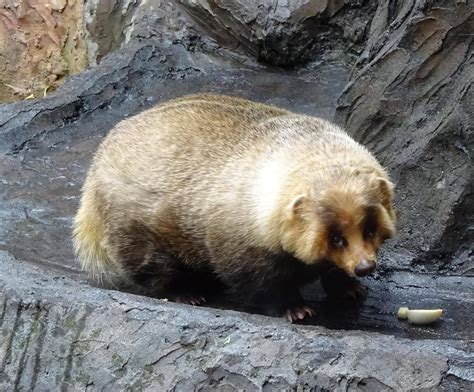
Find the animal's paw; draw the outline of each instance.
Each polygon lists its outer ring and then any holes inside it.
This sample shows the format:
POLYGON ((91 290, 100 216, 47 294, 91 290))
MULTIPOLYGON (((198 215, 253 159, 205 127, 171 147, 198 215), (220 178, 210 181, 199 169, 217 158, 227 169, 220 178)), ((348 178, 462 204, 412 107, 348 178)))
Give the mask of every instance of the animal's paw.
POLYGON ((183 294, 175 296, 174 295, 173 301, 179 303, 191 305, 196 306, 201 305, 206 302, 206 299, 202 296, 183 294))
POLYGON ((368 289, 355 278, 349 276, 341 270, 337 269, 333 269, 321 277, 321 282, 325 290, 329 297, 337 299, 362 301, 367 297, 368 289))
POLYGON ((307 316, 311 317, 315 315, 315 311, 310 307, 305 305, 300 305, 302 306, 296 306, 287 308, 284 312, 284 316, 289 322, 293 323, 293 322, 305 319, 307 316))
POLYGON ((353 282, 352 284, 347 286, 343 290, 339 291, 336 297, 339 297, 341 299, 345 299, 357 301, 361 301, 366 299, 368 292, 368 291, 367 287, 363 285, 359 282, 353 282))

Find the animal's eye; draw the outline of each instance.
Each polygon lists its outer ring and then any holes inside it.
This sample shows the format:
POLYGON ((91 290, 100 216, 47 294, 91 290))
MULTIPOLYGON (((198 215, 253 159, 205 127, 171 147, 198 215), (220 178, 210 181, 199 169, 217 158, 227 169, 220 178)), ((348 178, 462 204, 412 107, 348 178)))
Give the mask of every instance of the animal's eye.
POLYGON ((374 238, 375 234, 375 230, 373 230, 369 229, 371 230, 366 230, 365 235, 366 239, 370 239, 374 238))
POLYGON ((336 234, 331 237, 331 242, 334 247, 338 248, 342 248, 346 246, 346 241, 344 237, 338 234, 336 234))
POLYGON ((365 240, 372 240, 376 235, 377 231, 377 227, 373 222, 369 222, 368 224, 367 222, 364 232, 364 236, 365 240))

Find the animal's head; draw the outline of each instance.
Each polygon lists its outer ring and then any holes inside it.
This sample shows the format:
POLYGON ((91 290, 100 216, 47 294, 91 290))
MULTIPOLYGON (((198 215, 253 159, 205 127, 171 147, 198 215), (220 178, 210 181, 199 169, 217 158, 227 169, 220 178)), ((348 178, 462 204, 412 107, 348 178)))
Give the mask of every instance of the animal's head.
POLYGON ((370 274, 376 267, 378 250, 384 241, 395 234, 395 215, 392 205, 393 185, 387 178, 370 175, 352 175, 341 181, 334 181, 333 185, 320 192, 309 192, 295 195, 287 207, 281 235, 283 248, 305 263, 312 264, 324 260, 328 261, 346 272, 349 276, 364 276, 370 274))

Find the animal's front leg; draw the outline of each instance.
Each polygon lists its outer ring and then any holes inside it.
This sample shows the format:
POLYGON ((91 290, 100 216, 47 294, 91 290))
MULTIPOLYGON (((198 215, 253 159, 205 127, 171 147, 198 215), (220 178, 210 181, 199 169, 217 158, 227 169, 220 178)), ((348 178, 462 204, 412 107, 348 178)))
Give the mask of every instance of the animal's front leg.
POLYGON ((251 307, 255 306, 266 314, 283 316, 291 322, 301 320, 314 315, 314 310, 305 304, 298 288, 302 284, 307 280, 304 268, 299 262, 286 255, 275 255, 262 248, 250 247, 232 246, 232 241, 222 242, 215 240, 218 236, 209 236, 208 244, 210 251, 212 264, 216 274, 231 290, 236 297, 242 297, 251 307))
POLYGON ((345 299, 362 300, 366 298, 368 290, 365 286, 361 284, 359 280, 348 275, 340 269, 336 268, 333 268, 322 274, 321 281, 323 287, 328 295, 328 296, 338 298, 345 299))
POLYGON ((279 287, 257 292, 254 297, 256 303, 266 310, 266 313, 276 315, 282 316, 290 322, 299 321, 315 315, 314 309, 306 304, 300 293, 299 289, 295 287, 279 287))
POLYGON ((230 289, 230 293, 237 298, 242 298, 244 303, 247 303, 251 307, 255 307, 265 314, 275 316, 282 316, 291 322, 299 321, 308 317, 312 317, 315 313, 313 309, 305 303, 297 286, 292 282, 286 280, 282 281, 280 276, 267 269, 262 265, 255 269, 255 264, 244 262, 248 259, 239 263, 235 263, 234 268, 221 268, 225 265, 222 262, 216 269, 219 277, 230 289))

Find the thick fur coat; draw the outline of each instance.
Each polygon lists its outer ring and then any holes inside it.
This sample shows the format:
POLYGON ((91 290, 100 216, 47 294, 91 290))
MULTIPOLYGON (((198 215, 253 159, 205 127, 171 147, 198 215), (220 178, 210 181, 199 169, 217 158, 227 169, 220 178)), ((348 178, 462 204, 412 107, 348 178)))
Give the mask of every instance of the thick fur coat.
POLYGON ((377 250, 383 241, 394 234, 395 216, 392 207, 392 185, 385 171, 371 153, 338 127, 322 119, 292 113, 286 110, 232 97, 202 94, 180 98, 152 108, 119 123, 105 139, 97 151, 84 185, 81 204, 75 220, 74 237, 75 250, 84 268, 96 279, 124 279, 146 286, 157 293, 168 292, 178 296, 203 294, 210 278, 236 290, 269 293, 281 299, 284 308, 300 303, 298 287, 315 279, 325 265, 335 266, 349 276, 363 275, 368 261, 375 263, 377 250))

